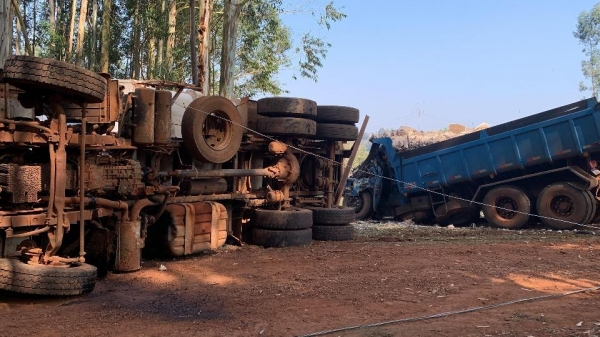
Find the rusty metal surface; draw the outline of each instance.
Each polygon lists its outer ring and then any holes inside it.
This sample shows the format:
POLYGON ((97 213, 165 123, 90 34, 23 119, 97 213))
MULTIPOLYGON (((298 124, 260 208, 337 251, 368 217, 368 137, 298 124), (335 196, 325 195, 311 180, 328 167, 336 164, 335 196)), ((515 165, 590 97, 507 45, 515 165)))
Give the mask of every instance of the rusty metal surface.
POLYGON ((134 108, 134 122, 135 126, 133 134, 133 142, 139 144, 154 144, 155 112, 155 90, 147 88, 139 88, 135 90, 136 98, 134 108))
POLYGON ((117 224, 117 232, 119 239, 119 243, 117 247, 117 257, 115 270, 123 272, 129 272, 141 269, 141 250, 143 247, 143 243, 141 239, 141 221, 122 221, 117 224))
POLYGON ((171 134, 171 92, 166 90, 157 90, 155 94, 155 114, 154 137, 154 144, 166 144, 170 142, 171 134))
POLYGON ((0 186, 3 192, 10 193, 9 200, 14 203, 30 203, 37 202, 38 198, 38 193, 43 190, 42 177, 42 165, 32 166, 22 166, 15 164, 0 164, 0 186))

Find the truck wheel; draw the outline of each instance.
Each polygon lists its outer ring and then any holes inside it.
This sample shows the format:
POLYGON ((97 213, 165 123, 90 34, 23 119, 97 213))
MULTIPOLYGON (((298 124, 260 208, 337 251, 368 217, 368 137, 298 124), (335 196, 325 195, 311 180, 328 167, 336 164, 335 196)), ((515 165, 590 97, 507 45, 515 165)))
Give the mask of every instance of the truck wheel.
POLYGON ((30 90, 34 88, 62 93, 85 101, 91 103, 101 103, 104 99, 107 86, 107 82, 105 78, 98 74, 81 67, 71 64, 52 59, 21 55, 13 55, 8 58, 4 65, 4 81, 26 90, 30 90))
POLYGON ((183 142, 186 148, 194 158, 203 161, 213 163, 223 163, 229 160, 236 155, 240 147, 243 134, 241 127, 241 118, 236 108, 231 101, 223 97, 217 96, 207 96, 198 98, 191 102, 184 112, 181 124, 181 129, 183 142))
POLYGON ((353 208, 347 207, 335 207, 331 208, 313 207, 306 207, 312 211, 312 216, 313 224, 318 225, 345 225, 352 222, 356 220, 355 212, 353 208))
POLYGON ((573 229, 579 224, 584 224, 589 217, 589 213, 592 206, 585 195, 585 191, 582 191, 564 182, 550 185, 544 188, 538 196, 537 206, 537 210, 541 220, 544 224, 554 229, 563 230, 573 229))
POLYGON ((588 198, 588 213, 589 215, 587 219, 584 224, 589 224, 595 216, 596 213, 598 208, 597 206, 597 202, 594 195, 591 191, 587 190, 586 190, 584 191, 583 191, 585 196, 588 198))
POLYGON ((279 230, 263 229, 254 227, 252 231, 252 240, 254 244, 268 248, 269 247, 282 247, 305 246, 310 244, 312 240, 312 230, 311 228, 296 230, 279 230))
POLYGON ((266 117, 258 120, 257 125, 257 131, 264 134, 269 135, 292 136, 312 136, 316 135, 317 125, 315 121, 301 118, 285 117, 266 117))
POLYGON ((353 240, 354 236, 354 229, 352 225, 334 226, 325 226, 313 225, 313 239, 321 241, 346 241, 353 240))
POLYGON ((87 264, 81 264, 70 267, 57 267, 35 264, 28 264, 24 263, 19 260, 10 258, 0 258, 0 289, 20 293, 42 295, 62 296, 69 295, 79 295, 93 291, 96 282, 97 270, 94 266, 87 264))
POLYGON ((517 229, 522 227, 528 222, 531 209, 530 199, 523 190, 515 186, 501 186, 494 188, 487 193, 483 200, 483 212, 487 221, 497 227, 511 229, 517 229))
POLYGON ((477 220, 479 216, 479 209, 466 201, 452 199, 444 205, 439 206, 436 210, 436 214, 442 213, 443 215, 436 216, 436 222, 442 226, 447 226, 451 224, 455 226, 464 226, 469 225, 477 220))
POLYGON ((354 209, 355 215, 356 220, 362 220, 367 218, 371 215, 372 211, 372 194, 368 191, 359 192, 359 196, 345 196, 344 198, 343 205, 354 209))
POLYGON ((355 108, 342 106, 317 106, 316 122, 329 123, 352 124, 358 123, 359 119, 359 110, 355 108))
POLYGON ((358 129, 355 125, 335 124, 317 123, 316 130, 316 139, 325 140, 350 141, 356 140, 358 136, 358 129))
POLYGON ((308 99, 285 97, 270 97, 257 100, 257 113, 260 115, 274 117, 293 117, 314 118, 317 114, 317 107, 316 102, 308 99))
POLYGON ((255 219, 254 226, 264 229, 278 229, 285 230, 292 229, 290 230, 311 228, 313 223, 313 215, 311 211, 307 209, 274 210, 260 209, 255 209, 255 219))

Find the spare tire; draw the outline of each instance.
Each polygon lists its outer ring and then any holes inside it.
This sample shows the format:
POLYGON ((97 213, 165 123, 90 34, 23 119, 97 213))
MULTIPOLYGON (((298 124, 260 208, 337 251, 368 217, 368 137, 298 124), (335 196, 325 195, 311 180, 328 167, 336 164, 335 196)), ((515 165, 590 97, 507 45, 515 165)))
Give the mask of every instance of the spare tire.
POLYGON ((283 117, 266 117, 258 120, 257 125, 257 131, 267 135, 294 136, 298 136, 302 137, 307 136, 314 136, 316 133, 317 125, 315 121, 301 118, 283 117))
POLYGON ((359 110, 355 108, 351 107, 341 106, 317 106, 317 112, 316 121, 319 122, 330 123, 353 124, 357 123, 359 120, 359 110))
POLYGON ((292 208, 287 210, 278 210, 256 209, 255 212, 255 217, 254 226, 265 229, 290 230, 311 228, 313 223, 313 216, 311 211, 307 209, 292 208))
POLYGON ((28 264, 24 263, 19 260, 10 258, 0 258, 0 289, 20 293, 42 295, 64 296, 67 295, 78 295, 91 292, 95 286, 97 275, 97 268, 88 264, 79 264, 68 267, 56 267, 37 264, 28 264))
POLYGON ((181 129, 183 141, 186 148, 194 158, 205 162, 216 163, 222 163, 227 161, 237 154, 240 147, 243 134, 241 123, 241 118, 236 108, 230 100, 220 96, 208 96, 198 98, 191 102, 184 112, 181 124, 181 129))
POLYGON ((257 102, 257 113, 264 116, 277 117, 292 117, 315 118, 317 114, 317 103, 311 100, 301 98, 281 97, 260 98, 257 102))
POLYGON ((321 140, 351 141, 355 140, 358 136, 358 128, 353 125, 337 124, 317 123, 316 135, 315 138, 321 140))
POLYGON ((107 86, 107 80, 99 74, 78 66, 52 59, 21 55, 13 55, 8 58, 4 65, 3 76, 5 81, 25 90, 39 89, 61 93, 79 100, 90 103, 100 103, 104 100, 107 86))

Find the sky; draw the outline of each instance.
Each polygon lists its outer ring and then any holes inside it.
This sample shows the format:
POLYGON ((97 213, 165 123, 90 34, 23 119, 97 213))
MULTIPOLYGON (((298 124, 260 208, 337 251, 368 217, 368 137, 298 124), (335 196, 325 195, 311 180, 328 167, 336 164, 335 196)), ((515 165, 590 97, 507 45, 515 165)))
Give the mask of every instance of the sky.
MULTIPOLYGON (((584 80, 581 70, 581 61, 585 58, 578 40, 573 35, 579 14, 584 10, 588 11, 599 1, 571 0, 334 0, 334 6, 341 7, 347 18, 333 24, 330 30, 318 29, 310 15, 288 14, 282 18, 293 32, 295 41, 307 30, 333 44, 320 70, 317 83, 307 79, 292 80, 290 71, 284 71, 279 75, 287 96, 309 98, 321 105, 339 105, 359 108, 361 123, 365 115, 370 115, 367 132, 375 132, 381 128, 397 128, 407 126, 426 131, 444 129, 452 122, 474 127, 484 122, 492 126, 574 102, 590 96, 589 92, 579 92, 579 83, 584 80)), ((319 0, 296 0, 299 5, 318 6, 319 0)))

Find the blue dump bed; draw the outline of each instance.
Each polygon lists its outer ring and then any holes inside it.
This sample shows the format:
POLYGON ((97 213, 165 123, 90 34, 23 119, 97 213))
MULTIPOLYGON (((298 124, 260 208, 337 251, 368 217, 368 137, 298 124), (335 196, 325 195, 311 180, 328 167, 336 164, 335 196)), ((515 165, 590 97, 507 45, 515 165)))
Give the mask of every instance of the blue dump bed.
POLYGON ((600 151, 600 110, 597 110, 597 102, 595 98, 591 98, 492 127, 487 129, 408 151, 398 152, 393 148, 391 139, 386 137, 373 139, 373 143, 384 145, 396 178, 404 183, 398 183, 400 192, 410 194, 422 188, 431 189, 500 174, 511 171, 529 168, 571 157, 582 156, 586 153, 600 151))

